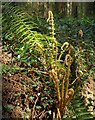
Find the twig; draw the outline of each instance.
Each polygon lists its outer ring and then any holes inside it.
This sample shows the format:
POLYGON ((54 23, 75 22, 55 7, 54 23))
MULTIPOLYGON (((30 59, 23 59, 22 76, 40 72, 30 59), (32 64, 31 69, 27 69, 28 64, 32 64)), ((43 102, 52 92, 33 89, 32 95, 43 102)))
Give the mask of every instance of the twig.
POLYGON ((30 120, 34 120, 32 119, 35 118, 35 109, 38 99, 38 95, 37 98, 35 102, 32 110, 31 109, 31 113, 30 120))
POLYGON ((79 78, 78 76, 70 85, 73 85, 79 78))
POLYGON ((41 119, 45 116, 45 114, 48 112, 44 110, 41 112, 41 116, 38 118, 41 119))

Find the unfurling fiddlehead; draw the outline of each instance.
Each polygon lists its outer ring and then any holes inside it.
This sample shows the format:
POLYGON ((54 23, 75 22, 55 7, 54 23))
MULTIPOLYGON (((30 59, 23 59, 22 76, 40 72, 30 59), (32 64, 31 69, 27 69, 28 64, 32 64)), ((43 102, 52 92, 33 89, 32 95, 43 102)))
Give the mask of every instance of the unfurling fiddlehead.
POLYGON ((55 29, 54 24, 54 19, 52 11, 50 11, 48 12, 48 16, 47 23, 48 21, 51 26, 51 30, 53 30, 49 33, 52 35, 52 54, 54 54, 54 47, 56 51, 55 50, 56 58, 57 60, 57 56, 58 50, 56 38, 54 37, 55 33, 54 34, 55 29))
POLYGON ((40 54, 40 62, 43 64, 44 68, 44 72, 45 72, 49 75, 50 81, 51 82, 55 83, 54 84, 55 89, 57 98, 56 103, 56 108, 55 113, 53 110, 53 119, 61 119, 63 115, 64 115, 66 111, 66 107, 69 102, 71 99, 74 93, 74 91, 71 87, 69 90, 69 83, 70 71, 70 67, 72 63, 73 59, 71 56, 72 51, 74 50, 72 45, 71 45, 67 42, 64 43, 61 47, 60 54, 58 48, 58 43, 55 37, 54 36, 55 32, 54 34, 55 27, 54 29, 54 20, 52 11, 49 11, 48 16, 49 14, 47 21, 51 26, 51 43, 47 48, 43 47, 44 46, 39 44, 41 43, 36 43, 36 46, 40 52, 41 56, 40 54), (64 58, 63 62, 60 62, 62 57, 64 54, 64 53, 66 54, 65 59, 64 58))
POLYGON ((56 112, 57 113, 53 112, 53 119, 61 119, 61 118, 65 113, 65 109, 67 105, 71 99, 74 93, 74 91, 71 87, 69 90, 69 83, 70 71, 70 67, 72 63, 73 59, 70 54, 71 54, 71 53, 74 49, 72 45, 71 45, 67 42, 64 43, 61 47, 61 51, 62 52, 58 53, 58 49, 57 42, 54 36, 55 32, 54 34, 55 27, 54 29, 54 20, 52 11, 49 11, 48 13, 48 17, 47 22, 49 22, 49 25, 50 23, 52 29, 51 33, 52 37, 52 56, 51 63, 50 68, 51 68, 48 73, 50 77, 50 80, 52 80, 55 86, 56 91, 57 95, 57 99, 56 112), (61 63, 60 62, 61 58, 64 54, 66 51, 67 53, 66 57, 65 55, 65 60, 63 60, 63 64, 61 63), (55 60, 55 62, 52 62, 53 61, 55 60), (58 56, 59 53, 59 58, 58 56), (56 55, 56 59, 55 57, 56 55))

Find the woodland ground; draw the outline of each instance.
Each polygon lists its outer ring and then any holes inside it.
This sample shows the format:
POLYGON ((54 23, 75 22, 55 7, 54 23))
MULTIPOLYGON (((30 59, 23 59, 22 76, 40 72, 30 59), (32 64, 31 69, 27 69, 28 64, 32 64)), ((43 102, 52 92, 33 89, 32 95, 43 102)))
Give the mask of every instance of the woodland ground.
MULTIPOLYGON (((46 78, 48 76, 45 76, 39 72, 36 72, 36 69, 40 71, 40 67, 39 62, 33 60, 33 56, 30 56, 30 53, 23 50, 22 54, 20 49, 21 43, 15 37, 15 33, 12 39, 11 36, 6 36, 10 33, 7 34, 7 30, 5 30, 3 34, 3 45, 0 46, 2 49, 2 61, 0 57, 0 61, 1 60, 3 65, 2 66, 2 89, 3 87, 2 96, 3 117, 11 119, 15 118, 19 119, 20 118, 28 118, 41 119, 46 120, 51 119, 52 114, 52 110, 56 110, 55 109, 56 100, 55 91, 53 87, 53 84, 49 82, 46 78), (23 57, 20 56, 22 55, 23 57)), ((83 106, 86 102, 89 107, 89 104, 91 109, 95 109, 95 105, 93 105, 94 100, 93 85, 95 85, 95 73, 94 75, 95 69, 95 19, 90 19, 86 17, 84 19, 78 20, 70 18, 65 20, 61 19, 62 20, 55 19, 55 36, 60 43, 65 43, 63 42, 67 41, 73 45, 76 52, 75 53, 75 62, 72 68, 70 82, 72 83, 76 76, 77 77, 78 77, 77 81, 75 81, 75 85, 79 85, 76 90, 74 98, 75 100, 77 96, 76 104, 77 105, 73 107, 73 110, 69 106, 70 110, 68 113, 70 112, 70 114, 72 119, 73 113, 71 112, 74 111, 74 115, 78 116, 77 115, 77 111, 75 108, 82 112, 83 106), (83 100, 84 100, 83 96, 80 97, 80 101, 77 99, 79 99, 77 90, 82 88, 82 84, 85 80, 87 83, 85 84, 84 91, 87 91, 88 97, 84 96, 86 98, 84 103, 83 105, 83 100), (83 33, 78 33, 81 29, 83 33), (78 74, 79 75, 76 74, 76 70, 78 70, 78 74), (81 99, 82 97, 82 102, 81 104, 81 99), (78 66, 78 69, 77 68, 76 66, 78 66), (81 107, 80 109, 78 108, 81 107)), ((32 31, 36 31, 39 36, 39 32, 42 34, 47 34, 48 36, 49 28, 50 27, 45 26, 45 21, 41 20, 37 18, 36 20, 33 20, 33 29, 30 30, 32 31), (36 27, 34 23, 38 24, 36 25, 36 27)), ((72 100, 71 104, 75 105, 75 102, 72 100)), ((77 120, 83 120, 85 119, 80 118, 77 120)), ((79 118, 82 115, 80 114, 79 118)), ((85 117, 87 117, 86 114, 85 117)), ((3 25, 4 27, 4 22, 3 25)))

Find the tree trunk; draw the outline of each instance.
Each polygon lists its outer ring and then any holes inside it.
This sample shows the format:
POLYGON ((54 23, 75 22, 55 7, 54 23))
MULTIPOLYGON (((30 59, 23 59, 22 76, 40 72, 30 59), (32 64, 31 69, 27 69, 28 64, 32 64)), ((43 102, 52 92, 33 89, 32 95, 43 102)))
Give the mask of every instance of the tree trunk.
POLYGON ((78 7, 76 2, 73 2, 72 5, 72 15, 73 17, 77 17, 78 13, 78 7))
POLYGON ((65 16, 66 14, 66 2, 55 2, 55 11, 58 15, 65 16))

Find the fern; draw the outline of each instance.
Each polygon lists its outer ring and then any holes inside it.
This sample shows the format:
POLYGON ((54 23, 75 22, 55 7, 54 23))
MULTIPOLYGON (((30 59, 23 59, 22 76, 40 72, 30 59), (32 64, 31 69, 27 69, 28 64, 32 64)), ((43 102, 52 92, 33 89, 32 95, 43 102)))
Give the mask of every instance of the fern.
POLYGON ((83 102, 83 99, 81 98, 81 94, 79 90, 76 90, 76 91, 72 100, 68 106, 67 109, 67 113, 63 118, 63 120, 75 120, 73 119, 78 120, 89 120, 93 118, 93 116, 88 112, 86 107, 85 106, 83 102))
MULTIPOLYGON (((31 26, 26 21, 30 20, 30 16, 25 13, 17 6, 13 7, 15 6, 10 5, 10 7, 8 7, 8 12, 6 12, 8 13, 4 12, 2 21, 2 25, 4 25, 3 28, 3 35, 7 37, 5 38, 10 38, 10 36, 15 36, 15 39, 18 39, 19 42, 23 43, 24 48, 28 43, 28 46, 30 49, 31 52, 32 48, 35 48, 36 50, 36 44, 40 44, 41 46, 45 45, 46 48, 47 42, 48 42, 49 45, 49 40, 47 41, 47 37, 48 39, 50 38, 46 36, 36 32, 37 31, 31 31, 31 27, 32 29, 34 27, 36 23, 32 22, 31 26)), ((5 5, 6 6, 6 10, 7 10, 7 6, 5 5)))
MULTIPOLYGON (((32 55, 35 54, 41 55, 43 53, 43 49, 46 48, 45 51, 46 53, 51 54, 51 50, 49 48, 51 47, 51 43, 52 39, 51 37, 44 34, 42 34, 32 30, 30 29, 37 28, 38 28, 38 24, 34 22, 33 21, 32 17, 26 12, 19 7, 20 6, 15 5, 15 7, 13 3, 5 3, 3 6, 3 14, 2 21, 3 33, 3 37, 10 38, 11 35, 12 37, 12 42, 14 39, 18 40, 18 44, 15 46, 18 46, 19 42, 23 45, 21 46, 19 46, 18 49, 25 49, 26 46, 28 46, 28 49, 32 55)), ((78 91, 76 89, 76 92, 73 98, 70 103, 67 107, 67 112, 63 117, 64 120, 74 120, 72 119, 79 120, 84 120, 92 117, 86 109, 82 101, 80 93, 78 95, 78 91)), ((48 62, 51 62, 52 65, 54 61, 49 61, 51 60, 49 57, 48 62)), ((61 64, 57 67, 62 67, 61 64)), ((40 61, 38 57, 37 59, 40 61)))

